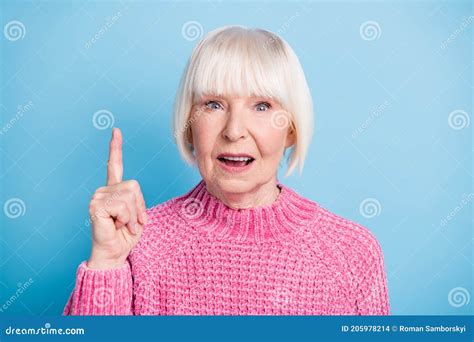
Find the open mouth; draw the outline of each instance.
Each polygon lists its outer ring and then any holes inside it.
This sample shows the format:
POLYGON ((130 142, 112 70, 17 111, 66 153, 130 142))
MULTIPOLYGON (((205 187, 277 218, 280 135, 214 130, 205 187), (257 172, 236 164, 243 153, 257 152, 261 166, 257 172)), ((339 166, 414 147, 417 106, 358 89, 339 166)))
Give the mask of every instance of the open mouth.
POLYGON ((255 159, 251 157, 235 157, 225 156, 221 156, 217 158, 218 160, 226 165, 236 167, 241 167, 246 166, 253 162, 255 159))

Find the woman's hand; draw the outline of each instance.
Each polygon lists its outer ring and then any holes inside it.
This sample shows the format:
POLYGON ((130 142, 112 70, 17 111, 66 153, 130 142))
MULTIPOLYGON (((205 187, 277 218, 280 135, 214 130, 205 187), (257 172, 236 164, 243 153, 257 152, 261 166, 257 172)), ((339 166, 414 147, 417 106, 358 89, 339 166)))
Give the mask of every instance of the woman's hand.
POLYGON ((134 180, 122 181, 123 172, 122 153, 122 136, 119 128, 114 128, 110 144, 109 158, 107 172, 107 186, 98 188, 92 197, 89 207, 90 218, 92 222, 92 252, 87 264, 89 268, 103 269, 120 267, 124 264, 130 252, 140 239, 146 219, 145 215, 146 205, 138 182, 134 180))

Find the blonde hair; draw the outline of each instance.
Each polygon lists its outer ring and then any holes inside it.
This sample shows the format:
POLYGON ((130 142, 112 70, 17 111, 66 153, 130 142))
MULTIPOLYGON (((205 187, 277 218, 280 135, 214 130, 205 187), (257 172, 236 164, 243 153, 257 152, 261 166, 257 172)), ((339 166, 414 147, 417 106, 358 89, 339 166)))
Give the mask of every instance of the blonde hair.
POLYGON ((290 175, 297 165, 301 174, 307 152, 313 133, 313 107, 311 95, 303 70, 297 57, 293 50, 282 38, 271 32, 259 28, 252 29, 241 26, 225 26, 210 32, 196 45, 183 73, 174 104, 173 115, 173 128, 176 144, 184 160, 189 164, 195 164, 192 146, 188 138, 191 121, 191 110, 195 100, 206 94, 222 95, 229 94, 242 97, 253 96, 266 96, 277 100, 288 113, 295 136, 295 142, 288 157, 288 166, 285 176, 290 175))

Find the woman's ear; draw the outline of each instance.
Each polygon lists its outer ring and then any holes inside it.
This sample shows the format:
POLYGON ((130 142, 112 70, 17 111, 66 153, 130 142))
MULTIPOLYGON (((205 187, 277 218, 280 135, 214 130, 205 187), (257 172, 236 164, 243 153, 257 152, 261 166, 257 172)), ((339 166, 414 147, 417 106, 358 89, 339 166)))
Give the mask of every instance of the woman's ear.
POLYGON ((292 122, 289 127, 287 133, 285 145, 285 149, 286 148, 290 147, 296 143, 296 131, 293 122, 292 122))
POLYGON ((186 135, 187 140, 190 145, 193 145, 192 132, 192 130, 190 126, 187 130, 186 135))

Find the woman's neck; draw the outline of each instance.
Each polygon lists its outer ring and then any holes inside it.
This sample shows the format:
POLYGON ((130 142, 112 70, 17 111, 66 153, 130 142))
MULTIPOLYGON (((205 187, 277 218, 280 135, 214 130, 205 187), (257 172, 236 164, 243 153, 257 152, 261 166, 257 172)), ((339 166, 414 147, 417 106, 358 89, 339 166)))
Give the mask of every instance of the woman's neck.
POLYGON ((250 191, 242 192, 228 192, 212 184, 206 184, 206 187, 209 192, 229 207, 233 209, 242 209, 259 207, 272 204, 278 197, 281 191, 277 184, 276 178, 266 183, 259 185, 250 191))

